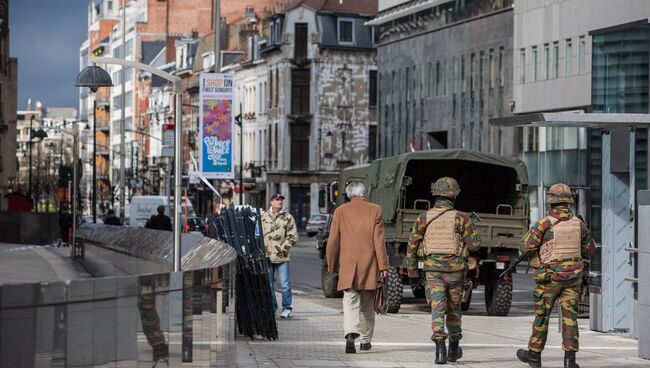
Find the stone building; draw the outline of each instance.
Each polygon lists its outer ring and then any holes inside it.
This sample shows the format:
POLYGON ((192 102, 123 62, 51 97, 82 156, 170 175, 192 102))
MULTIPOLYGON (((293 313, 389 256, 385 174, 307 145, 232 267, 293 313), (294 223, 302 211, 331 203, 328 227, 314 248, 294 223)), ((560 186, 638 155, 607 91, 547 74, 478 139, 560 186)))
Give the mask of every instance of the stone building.
POLYGON ((18 65, 17 58, 10 58, 9 31, 9 5, 8 0, 1 0, 0 3, 0 211, 7 210, 7 197, 15 183, 17 172, 17 162, 16 158, 17 142, 16 138, 17 88, 17 71, 18 65))
POLYGON ((379 16, 365 24, 374 27, 378 39, 377 50, 379 81, 379 156, 384 157, 415 150, 443 148, 462 148, 511 155, 519 150, 519 139, 514 129, 490 127, 488 123, 490 117, 511 115, 512 88, 513 0, 421 1, 397 0, 379 0, 379 16))

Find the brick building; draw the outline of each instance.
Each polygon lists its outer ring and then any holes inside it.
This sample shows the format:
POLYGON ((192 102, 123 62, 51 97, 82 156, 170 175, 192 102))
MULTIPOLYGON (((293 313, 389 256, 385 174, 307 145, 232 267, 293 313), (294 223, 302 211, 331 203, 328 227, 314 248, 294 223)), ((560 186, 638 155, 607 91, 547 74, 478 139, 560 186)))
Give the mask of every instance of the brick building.
POLYGON ((0 211, 7 210, 7 196, 10 192, 15 182, 17 169, 16 164, 16 154, 17 144, 16 139, 17 85, 17 59, 8 57, 10 53, 9 36, 9 5, 8 0, 0 0, 0 211))

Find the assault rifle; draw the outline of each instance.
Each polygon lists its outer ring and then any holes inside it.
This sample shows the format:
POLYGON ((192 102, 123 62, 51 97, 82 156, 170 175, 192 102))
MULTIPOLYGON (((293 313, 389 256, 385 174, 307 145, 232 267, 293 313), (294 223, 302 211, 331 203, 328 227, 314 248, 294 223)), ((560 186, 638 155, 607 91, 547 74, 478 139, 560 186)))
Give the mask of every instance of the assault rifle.
POLYGON ((524 253, 519 256, 519 257, 512 261, 508 267, 501 273, 500 273, 498 277, 502 278, 515 268, 517 265, 526 259, 530 257, 528 253, 524 253))

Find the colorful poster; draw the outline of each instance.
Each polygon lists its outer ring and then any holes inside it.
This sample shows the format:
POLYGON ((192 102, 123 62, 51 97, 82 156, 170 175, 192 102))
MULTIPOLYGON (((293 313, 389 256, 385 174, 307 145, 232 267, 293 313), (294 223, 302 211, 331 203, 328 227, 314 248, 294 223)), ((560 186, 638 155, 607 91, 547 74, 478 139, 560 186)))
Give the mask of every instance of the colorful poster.
POLYGON ((233 146, 232 136, 233 132, 233 118, 234 80, 232 75, 227 74, 201 73, 200 78, 200 134, 201 142, 200 147, 199 170, 206 178, 215 179, 234 179, 233 146))

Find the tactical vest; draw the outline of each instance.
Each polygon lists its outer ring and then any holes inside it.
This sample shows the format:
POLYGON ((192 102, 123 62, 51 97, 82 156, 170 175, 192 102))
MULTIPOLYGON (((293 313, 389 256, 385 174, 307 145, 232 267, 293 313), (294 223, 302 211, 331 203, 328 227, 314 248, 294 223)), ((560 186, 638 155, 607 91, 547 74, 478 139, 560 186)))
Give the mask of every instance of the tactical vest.
POLYGON ((551 263, 549 262, 565 259, 575 259, 581 257, 581 222, 576 216, 566 221, 560 221, 552 217, 551 220, 554 238, 540 246, 539 253, 539 262, 543 265, 551 263))
MULTIPOLYGON (((456 231, 455 222, 457 211, 451 210, 446 212, 430 223, 426 230, 424 237, 424 251, 425 255, 435 254, 440 255, 460 255, 462 247, 462 240, 456 231)), ((436 216, 440 214, 443 210, 432 209, 427 212, 427 223, 436 216)))

